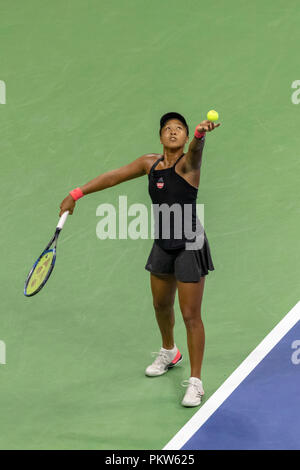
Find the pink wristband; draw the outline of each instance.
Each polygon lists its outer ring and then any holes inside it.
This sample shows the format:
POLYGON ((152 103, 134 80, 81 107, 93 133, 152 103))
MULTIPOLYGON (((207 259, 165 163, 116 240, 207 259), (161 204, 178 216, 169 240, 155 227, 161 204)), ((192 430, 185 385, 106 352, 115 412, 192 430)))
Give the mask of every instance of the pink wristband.
POLYGON ((199 139, 203 137, 204 135, 205 137, 205 132, 199 132, 196 128, 194 135, 195 137, 199 139))
POLYGON ((82 197, 84 196, 84 195, 80 188, 77 188, 73 190, 69 193, 72 197, 74 201, 76 201, 82 197))

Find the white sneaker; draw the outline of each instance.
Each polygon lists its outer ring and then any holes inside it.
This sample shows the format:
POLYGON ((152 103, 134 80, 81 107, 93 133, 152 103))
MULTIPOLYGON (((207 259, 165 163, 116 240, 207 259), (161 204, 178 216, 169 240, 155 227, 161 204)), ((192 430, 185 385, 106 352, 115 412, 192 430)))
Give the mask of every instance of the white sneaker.
POLYGON ((145 373, 148 376, 159 376, 167 372, 171 368, 178 364, 178 363, 182 361, 182 356, 180 352, 177 347, 175 352, 170 352, 162 347, 159 352, 151 353, 157 355, 157 356, 154 362, 146 368, 145 373))
POLYGON ((182 382, 182 386, 187 387, 188 387, 184 397, 181 404, 184 406, 188 407, 192 407, 200 405, 201 401, 201 398, 204 394, 204 390, 202 385, 202 381, 198 378, 194 377, 190 377, 190 379, 182 382))

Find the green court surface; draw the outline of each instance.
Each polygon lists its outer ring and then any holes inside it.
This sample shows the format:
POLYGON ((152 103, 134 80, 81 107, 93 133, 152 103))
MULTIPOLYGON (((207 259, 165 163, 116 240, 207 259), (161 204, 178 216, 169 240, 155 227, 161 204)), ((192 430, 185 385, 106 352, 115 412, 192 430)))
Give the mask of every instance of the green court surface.
POLYGON ((148 272, 143 269, 153 241, 149 240, 99 240, 96 235, 98 205, 105 202, 117 205, 120 194, 128 196, 128 204, 143 203, 150 207, 146 176, 79 200, 74 214, 67 221, 58 244, 58 258, 53 275, 46 287, 36 297, 24 298, 23 289, 26 273, 51 236, 58 219, 59 204, 66 194, 99 174, 125 164, 146 153, 162 151, 158 135, 160 115, 172 110, 184 114, 190 126, 190 134, 211 108, 219 111, 221 127, 206 137, 198 202, 205 204, 205 227, 216 269, 207 276, 202 309, 206 333, 206 349, 202 376, 207 399, 263 338, 299 300, 300 213, 299 204, 300 140, 299 129, 300 105, 292 104, 292 81, 300 80, 298 47, 300 36, 300 6, 298 0, 232 1, 197 2, 191 1, 52 0, 1 1, 0 33, 1 55, 0 78, 6 85, 6 104, 0 104, 1 190, 1 310, 0 339, 6 344, 6 364, 0 364, 0 449, 161 449, 197 410, 183 408, 180 404, 184 391, 180 382, 190 376, 184 323, 176 300, 176 342, 184 354, 184 363, 160 378, 146 378, 143 372, 160 346, 160 338, 153 311, 148 272))

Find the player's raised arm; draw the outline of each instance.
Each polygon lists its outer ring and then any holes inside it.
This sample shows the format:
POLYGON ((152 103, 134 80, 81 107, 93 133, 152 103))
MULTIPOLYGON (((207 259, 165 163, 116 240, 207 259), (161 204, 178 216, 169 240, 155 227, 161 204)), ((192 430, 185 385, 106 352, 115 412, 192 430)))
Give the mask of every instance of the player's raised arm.
POLYGON ((186 165, 192 169, 200 169, 202 160, 202 155, 205 139, 205 133, 210 132, 216 128, 220 126, 220 123, 216 124, 208 120, 203 120, 200 124, 196 126, 194 137, 189 146, 188 151, 186 155, 186 165))
POLYGON ((70 214, 72 214, 77 200, 85 195, 95 192, 103 190, 129 180, 146 174, 146 165, 147 155, 143 155, 132 162, 120 168, 103 173, 98 176, 79 188, 77 188, 70 192, 68 196, 64 199, 60 205, 60 216, 64 212, 68 210, 70 214))

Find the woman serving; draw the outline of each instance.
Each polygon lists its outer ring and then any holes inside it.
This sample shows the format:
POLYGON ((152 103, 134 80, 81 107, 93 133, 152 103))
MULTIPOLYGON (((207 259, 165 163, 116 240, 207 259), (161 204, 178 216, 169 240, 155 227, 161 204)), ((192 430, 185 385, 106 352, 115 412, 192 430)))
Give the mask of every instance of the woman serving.
POLYGON ((150 272, 151 288, 155 313, 162 339, 162 346, 154 362, 146 368, 145 374, 152 377, 162 375, 181 361, 182 356, 174 341, 174 304, 176 291, 178 291, 179 304, 187 332, 187 340, 191 371, 185 395, 182 401, 183 406, 198 406, 204 393, 201 374, 205 337, 201 313, 201 306, 206 274, 214 269, 207 237, 196 215, 196 201, 200 177, 200 171, 206 132, 210 132, 220 125, 206 120, 197 125, 187 153, 184 153, 184 148, 189 139, 189 129, 184 117, 176 112, 164 114, 160 121, 160 141, 163 146, 163 154, 146 154, 125 166, 102 174, 81 187, 70 192, 60 205, 60 216, 67 210, 72 214, 77 200, 85 195, 111 187, 139 176, 148 175, 149 192, 153 205, 157 209, 155 219, 155 239, 145 268, 150 272))

